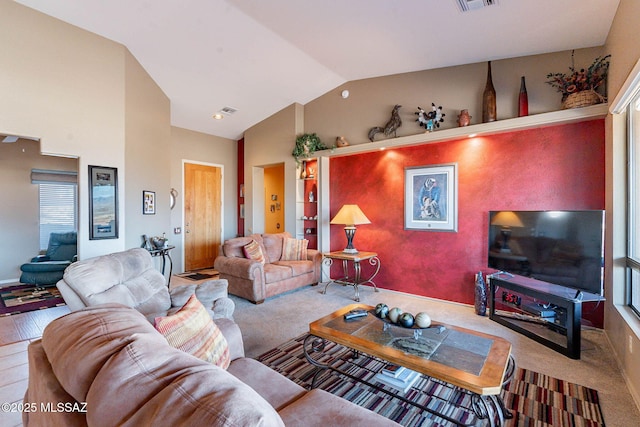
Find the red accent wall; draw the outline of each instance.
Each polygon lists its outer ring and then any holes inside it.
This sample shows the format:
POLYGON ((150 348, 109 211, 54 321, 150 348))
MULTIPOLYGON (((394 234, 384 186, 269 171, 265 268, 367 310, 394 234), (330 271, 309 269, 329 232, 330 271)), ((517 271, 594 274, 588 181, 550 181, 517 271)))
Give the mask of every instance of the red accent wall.
MULTIPOLYGON (((378 252, 382 268, 375 282, 380 287, 435 298, 470 304, 474 301, 474 273, 493 273, 487 266, 488 212, 492 210, 546 210, 605 209, 605 146, 604 119, 583 122, 424 145, 334 158, 330 161, 330 216, 334 216, 343 204, 357 203, 370 220, 372 224, 358 226, 353 245, 360 250, 378 252), (458 163, 458 232, 417 231, 404 229, 404 169, 408 167, 458 163)), ((342 227, 334 224, 331 228, 331 250, 342 250, 347 243, 342 227)), ((582 310, 595 326, 602 326, 602 308, 585 306, 582 310)), ((363 265, 363 277, 370 271, 363 265)))

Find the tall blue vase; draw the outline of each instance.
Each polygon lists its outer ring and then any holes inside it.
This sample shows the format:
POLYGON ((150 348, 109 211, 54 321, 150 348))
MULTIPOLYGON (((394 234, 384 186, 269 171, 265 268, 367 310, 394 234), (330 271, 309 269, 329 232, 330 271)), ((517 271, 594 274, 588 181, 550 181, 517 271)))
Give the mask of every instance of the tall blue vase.
POLYGON ((476 276, 475 285, 475 311, 477 315, 484 316, 486 315, 487 301, 487 292, 484 280, 482 274, 482 272, 478 272, 476 276))

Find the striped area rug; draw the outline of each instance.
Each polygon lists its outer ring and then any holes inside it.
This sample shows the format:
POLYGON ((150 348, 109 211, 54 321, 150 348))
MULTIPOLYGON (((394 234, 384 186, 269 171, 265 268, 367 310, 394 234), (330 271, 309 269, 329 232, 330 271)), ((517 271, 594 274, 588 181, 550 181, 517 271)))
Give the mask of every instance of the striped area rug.
MULTIPOLYGON (((505 426, 566 427, 590 427, 605 426, 596 390, 517 367, 513 380, 504 389, 502 395, 506 407, 514 414, 514 418, 506 421, 505 426)), ((339 374, 326 372, 318 380, 317 387, 381 414, 405 426, 416 426, 431 427, 456 425, 403 402, 364 384, 339 374)), ((443 413, 464 425, 488 425, 488 420, 481 420, 466 410, 472 405, 470 396, 440 381, 427 377, 422 377, 404 396, 443 413)), ((306 388, 310 388, 316 368, 306 360, 303 351, 303 342, 306 334, 282 344, 256 358, 261 362, 306 388)), ((352 350, 328 341, 320 359, 360 379, 375 383, 373 377, 386 363, 378 359, 365 356, 352 359, 352 350)))

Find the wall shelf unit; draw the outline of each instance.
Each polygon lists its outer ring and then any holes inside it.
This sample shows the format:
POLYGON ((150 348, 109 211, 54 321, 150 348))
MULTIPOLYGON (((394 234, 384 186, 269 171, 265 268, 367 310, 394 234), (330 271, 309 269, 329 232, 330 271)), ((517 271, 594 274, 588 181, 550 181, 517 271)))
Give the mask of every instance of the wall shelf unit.
POLYGON ((598 104, 592 106, 562 110, 494 121, 494 122, 475 124, 464 127, 458 127, 416 134, 389 139, 352 145, 345 147, 319 151, 315 153, 318 157, 327 157, 359 154, 384 149, 397 148, 441 142, 469 137, 473 135, 478 137, 501 133, 591 120, 605 117, 608 112, 608 104, 598 104))
POLYGON ((313 249, 318 249, 318 219, 319 215, 318 204, 318 159, 309 159, 302 161, 297 170, 296 191, 296 239, 308 239, 308 248, 313 249))

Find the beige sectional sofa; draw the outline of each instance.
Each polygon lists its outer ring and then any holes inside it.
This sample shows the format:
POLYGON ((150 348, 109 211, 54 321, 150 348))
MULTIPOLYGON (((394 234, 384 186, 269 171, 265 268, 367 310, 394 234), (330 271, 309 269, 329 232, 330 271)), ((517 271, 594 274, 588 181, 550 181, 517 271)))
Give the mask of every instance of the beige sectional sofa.
POLYGON ((226 317, 232 318, 236 305, 228 297, 227 289, 228 283, 224 280, 209 280, 203 283, 177 286, 169 290, 164 276, 155 268, 149 251, 142 248, 134 248, 128 250, 95 257, 74 263, 65 270, 63 278, 56 285, 70 310, 75 311, 90 306, 108 303, 119 303, 136 309, 152 322, 156 317, 174 313, 184 305, 191 295, 195 295, 213 318, 226 317))
POLYGON ((48 325, 41 339, 29 345, 29 381, 24 403, 35 410, 24 412, 23 421, 25 426, 176 426, 369 426, 399 426, 388 419, 321 390, 308 391, 257 361, 245 357, 240 329, 230 318, 214 320, 229 344, 231 363, 227 370, 206 362, 169 345, 163 336, 137 310, 118 304, 104 304, 81 309, 55 320, 48 325))
POLYGON ((288 232, 270 234, 253 234, 249 236, 230 239, 224 242, 220 250, 220 255, 215 259, 214 267, 220 274, 220 278, 228 280, 228 292, 258 304, 262 303, 267 298, 301 287, 320 282, 322 255, 318 250, 308 249, 306 259, 300 260, 282 260, 284 240, 292 238, 288 232), (264 263, 246 257, 243 248, 254 240, 259 244, 264 257, 264 263))

